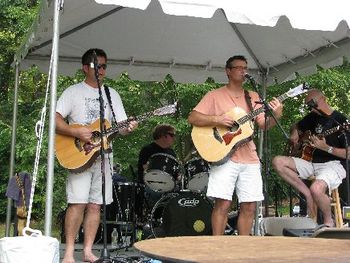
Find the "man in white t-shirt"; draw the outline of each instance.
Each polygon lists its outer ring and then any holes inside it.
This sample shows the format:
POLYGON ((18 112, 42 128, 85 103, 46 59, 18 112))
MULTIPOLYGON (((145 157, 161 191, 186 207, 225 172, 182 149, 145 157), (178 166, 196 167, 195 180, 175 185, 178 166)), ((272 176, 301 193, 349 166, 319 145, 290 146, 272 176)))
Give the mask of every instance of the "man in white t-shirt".
MULTIPOLYGON (((110 122, 114 121, 119 122, 127 119, 120 95, 113 89, 109 88, 111 102, 110 104, 102 82, 105 76, 107 64, 107 57, 105 52, 100 49, 89 49, 82 57, 82 69, 85 75, 85 80, 82 82, 67 88, 63 93, 57 102, 56 115, 56 133, 66 135, 78 138, 84 142, 90 142, 92 137, 92 130, 84 126, 72 128, 69 124, 75 124, 88 125, 94 122, 100 118, 100 106, 97 75, 100 83, 103 96, 104 108, 104 118, 110 122), (95 74, 95 67, 99 73, 95 74)), ((101 159, 99 156, 96 161, 89 167, 83 171, 78 173, 74 173, 70 172, 67 181, 66 187, 68 207, 66 212, 65 223, 66 248, 63 263, 74 263, 74 248, 75 238, 82 223, 83 224, 84 234, 83 261, 93 262, 98 259, 92 252, 92 247, 100 221, 100 207, 102 203, 102 186, 101 159)), ((105 154, 105 196, 106 204, 110 204, 113 200, 112 195, 112 182, 111 180, 112 170, 111 163, 113 165, 112 154, 105 154)), ((137 122, 131 121, 126 129, 120 130, 121 135, 125 135, 134 130, 137 126, 137 122)))

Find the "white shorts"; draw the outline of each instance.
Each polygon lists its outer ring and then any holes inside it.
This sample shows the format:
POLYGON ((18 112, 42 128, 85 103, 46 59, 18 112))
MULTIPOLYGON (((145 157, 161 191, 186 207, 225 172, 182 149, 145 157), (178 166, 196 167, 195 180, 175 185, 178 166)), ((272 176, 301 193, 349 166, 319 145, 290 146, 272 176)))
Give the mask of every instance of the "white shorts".
POLYGON ((338 160, 331 161, 324 163, 313 163, 300 158, 292 157, 295 163, 298 172, 301 179, 307 179, 313 175, 318 180, 323 180, 327 184, 329 191, 335 189, 340 185, 342 181, 346 176, 346 171, 338 160))
MULTIPOLYGON (((101 160, 102 159, 98 158, 91 167, 80 173, 70 173, 67 178, 66 188, 67 198, 67 203, 80 204, 88 204, 86 203, 102 204, 102 185, 101 164, 101 160)), ((106 204, 111 204, 113 200, 112 191, 112 170, 110 166, 108 158, 105 158, 105 192, 106 204)))
POLYGON ((217 198, 228 200, 232 200, 232 196, 235 189, 238 199, 239 203, 244 202, 249 202, 260 201, 264 199, 263 192, 261 172, 260 164, 247 164, 237 163, 230 160, 225 163, 221 165, 217 166, 211 166, 209 173, 209 179, 207 192, 207 196, 217 198))

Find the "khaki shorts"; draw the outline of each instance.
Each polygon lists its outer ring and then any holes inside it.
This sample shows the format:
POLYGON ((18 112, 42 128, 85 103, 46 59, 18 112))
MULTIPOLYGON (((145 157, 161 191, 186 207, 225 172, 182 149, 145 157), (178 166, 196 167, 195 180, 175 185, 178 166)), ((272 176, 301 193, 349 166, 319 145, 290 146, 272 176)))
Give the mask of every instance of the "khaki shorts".
POLYGON ((209 179, 207 192, 207 196, 217 198, 228 200, 232 200, 232 196, 235 189, 239 202, 249 202, 260 201, 264 199, 263 192, 261 172, 260 164, 247 164, 237 163, 230 160, 222 165, 216 166, 212 166, 209 172, 209 179))
POLYGON ((342 181, 346 176, 346 171, 338 160, 331 161, 324 163, 313 163, 300 158, 292 157, 295 163, 298 172, 301 179, 307 179, 313 175, 318 180, 322 180, 328 185, 329 192, 334 189, 338 188, 342 181))
MULTIPOLYGON (((80 204, 88 204, 86 203, 102 204, 102 185, 101 164, 101 160, 102 159, 98 158, 91 167, 80 173, 70 173, 67 179, 66 187, 67 199, 67 203, 80 204)), ((112 169, 109 163, 109 159, 105 157, 105 192, 106 204, 110 204, 113 200, 112 193, 112 169)))

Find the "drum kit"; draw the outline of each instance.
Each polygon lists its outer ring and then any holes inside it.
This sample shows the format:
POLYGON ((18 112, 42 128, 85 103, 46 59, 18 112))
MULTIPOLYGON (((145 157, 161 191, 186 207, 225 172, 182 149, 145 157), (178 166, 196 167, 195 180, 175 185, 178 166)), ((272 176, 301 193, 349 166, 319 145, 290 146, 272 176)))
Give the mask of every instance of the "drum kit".
MULTIPOLYGON (((198 157, 189 160, 183 165, 175 158, 171 155, 163 153, 158 153, 151 156, 148 163, 148 167, 144 174, 144 181, 145 185, 134 182, 118 182, 114 183, 113 203, 107 207, 107 222, 123 226, 127 225, 131 225, 134 230, 132 234, 136 240, 150 238, 176 236, 211 235, 211 215, 213 204, 205 195, 208 182, 209 170, 209 164, 204 160, 198 157), (150 205, 148 192, 152 197, 156 196, 156 201, 150 205)), ((121 236, 124 236, 121 230, 121 236)))

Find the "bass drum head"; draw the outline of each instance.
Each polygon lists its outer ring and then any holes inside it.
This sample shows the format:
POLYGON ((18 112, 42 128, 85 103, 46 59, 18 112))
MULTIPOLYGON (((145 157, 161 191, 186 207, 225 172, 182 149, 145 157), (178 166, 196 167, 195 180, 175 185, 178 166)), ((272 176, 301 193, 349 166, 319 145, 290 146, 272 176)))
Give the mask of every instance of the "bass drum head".
POLYGON ((179 193, 172 193, 161 198, 154 207, 152 217, 154 217, 152 221, 154 222, 152 232, 155 237, 187 236, 208 235, 212 235, 211 222, 212 204, 203 194, 184 191, 179 193), (159 215, 161 213, 161 219, 156 219, 159 215))

